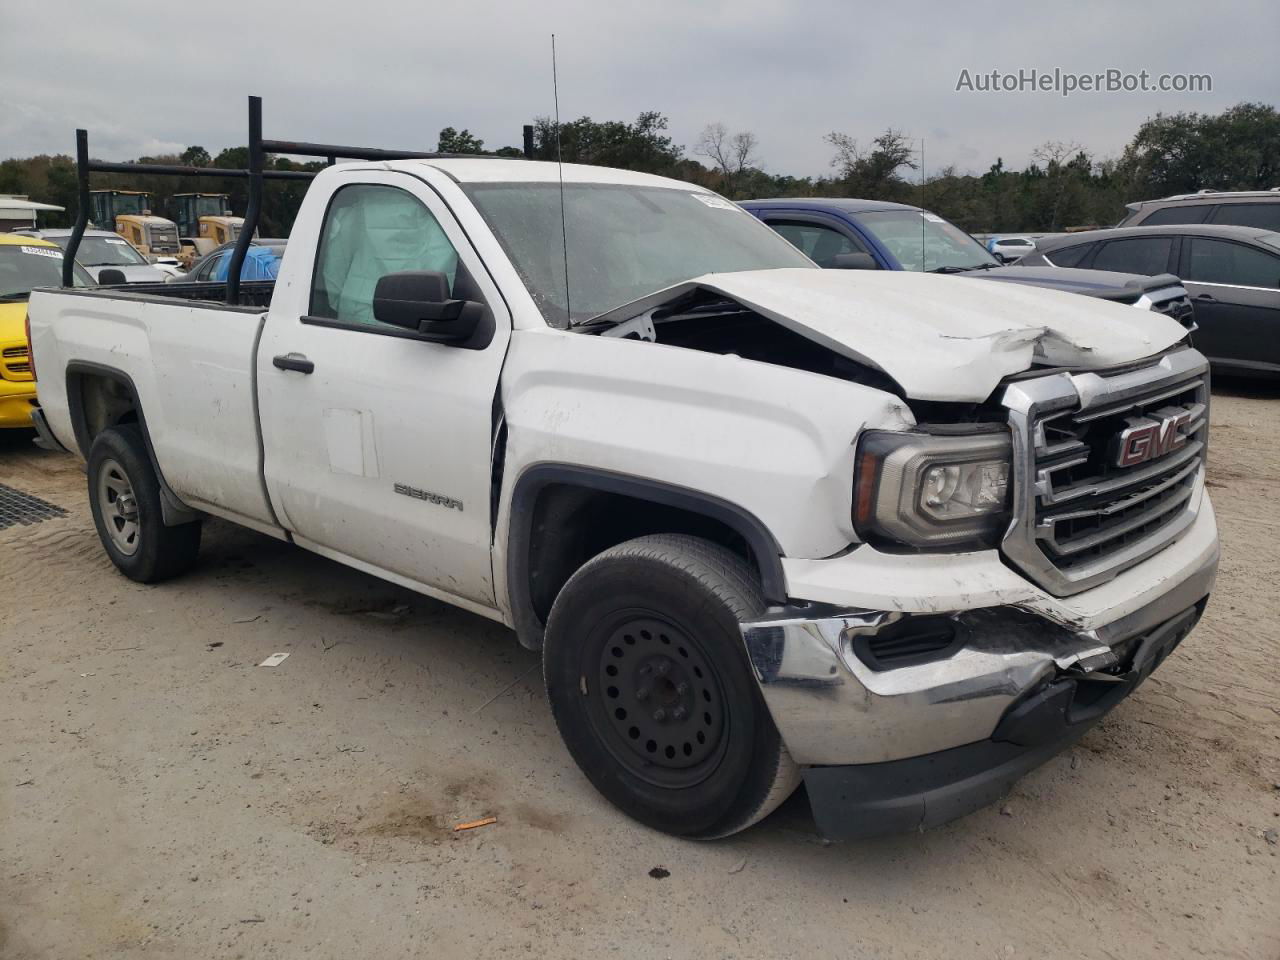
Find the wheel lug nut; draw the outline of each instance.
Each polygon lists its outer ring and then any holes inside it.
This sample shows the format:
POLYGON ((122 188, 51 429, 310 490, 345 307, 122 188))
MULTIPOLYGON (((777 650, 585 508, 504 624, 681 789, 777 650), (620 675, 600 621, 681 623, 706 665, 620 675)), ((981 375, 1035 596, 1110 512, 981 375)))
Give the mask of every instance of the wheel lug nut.
POLYGON ((676 707, 673 712, 673 719, 679 721, 685 719, 687 712, 684 707, 676 707))
POLYGON ((664 709, 660 708, 653 713, 653 719, 657 722, 663 722, 666 718, 666 713, 664 709))
POLYGON ((648 687, 641 687, 636 692, 636 700, 643 701, 649 697, 650 691, 648 687))
POLYGON ((657 671, 660 675, 664 675, 668 673, 671 665, 666 661, 662 661, 657 666, 657 671))
POLYGON ((676 685, 676 691, 679 695, 683 695, 687 693, 689 689, 688 682, 682 682, 676 685))

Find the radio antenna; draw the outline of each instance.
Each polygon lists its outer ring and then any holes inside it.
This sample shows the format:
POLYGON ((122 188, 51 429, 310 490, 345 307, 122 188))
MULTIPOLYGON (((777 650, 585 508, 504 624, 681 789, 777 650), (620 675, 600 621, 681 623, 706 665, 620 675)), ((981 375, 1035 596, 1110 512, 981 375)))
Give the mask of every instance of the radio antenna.
POLYGON ((565 285, 566 315, 566 325, 572 325, 572 316, 570 304, 569 271, 567 247, 567 221, 565 204, 560 115, 558 97, 558 84, 556 46, 556 40, 554 32, 551 37, 553 77, 553 91, 555 118, 556 156, 558 170, 560 209, 562 225, 562 239, 565 285))

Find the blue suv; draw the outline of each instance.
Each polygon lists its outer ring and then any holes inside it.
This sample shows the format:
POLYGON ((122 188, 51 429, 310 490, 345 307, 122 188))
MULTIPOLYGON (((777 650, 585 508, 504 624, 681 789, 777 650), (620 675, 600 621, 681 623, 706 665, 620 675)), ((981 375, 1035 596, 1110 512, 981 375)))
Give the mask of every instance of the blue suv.
POLYGON ((1188 327, 1193 326, 1191 301, 1177 278, 1170 274, 1152 276, 1052 267, 1005 267, 975 239, 944 218, 918 207, 876 200, 809 198, 741 201, 740 205, 784 237, 819 265, 827 268, 905 270, 964 275, 995 281, 1045 287, 1122 303, 1169 314, 1188 327))

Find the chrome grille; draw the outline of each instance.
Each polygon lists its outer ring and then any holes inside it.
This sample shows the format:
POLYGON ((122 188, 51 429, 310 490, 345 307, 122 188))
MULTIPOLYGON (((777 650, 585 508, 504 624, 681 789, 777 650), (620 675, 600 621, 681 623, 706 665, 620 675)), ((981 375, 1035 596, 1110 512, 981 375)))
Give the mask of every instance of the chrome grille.
POLYGON ((1165 357, 1157 364, 1116 374, 1064 374, 1012 384, 1004 394, 1015 436, 1015 476, 1019 482, 1013 521, 1002 546, 1007 556, 1049 591, 1060 596, 1085 590, 1160 550, 1187 529, 1194 518, 1207 442, 1209 393, 1206 360, 1188 348, 1165 357), (1135 431, 1145 434, 1149 459, 1131 466, 1119 466, 1121 435, 1135 431))

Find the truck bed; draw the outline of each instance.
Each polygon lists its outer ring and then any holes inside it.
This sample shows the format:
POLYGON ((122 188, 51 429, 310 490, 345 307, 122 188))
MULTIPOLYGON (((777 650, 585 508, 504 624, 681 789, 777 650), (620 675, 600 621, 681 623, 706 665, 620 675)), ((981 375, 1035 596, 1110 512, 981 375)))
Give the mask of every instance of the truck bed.
POLYGON ((224 283, 142 283, 108 288, 36 290, 29 306, 33 350, 42 370, 67 371, 65 376, 40 378, 39 397, 47 423, 63 446, 85 450, 81 439, 114 422, 111 403, 121 390, 132 394, 145 415, 145 424, 162 477, 172 491, 191 506, 251 523, 272 524, 273 518, 261 478, 262 461, 257 412, 255 353, 273 281, 241 284, 241 305, 226 305, 224 283))

